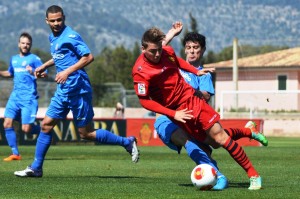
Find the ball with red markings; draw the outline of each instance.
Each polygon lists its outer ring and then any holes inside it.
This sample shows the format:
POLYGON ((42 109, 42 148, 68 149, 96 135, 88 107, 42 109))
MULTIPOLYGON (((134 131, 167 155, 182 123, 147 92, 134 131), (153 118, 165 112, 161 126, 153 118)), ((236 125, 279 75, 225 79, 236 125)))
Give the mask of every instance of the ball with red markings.
POLYGON ((210 189, 216 184, 217 180, 217 171, 211 166, 207 164, 200 164, 195 167, 191 173, 191 180, 194 186, 201 190, 208 190, 210 189))

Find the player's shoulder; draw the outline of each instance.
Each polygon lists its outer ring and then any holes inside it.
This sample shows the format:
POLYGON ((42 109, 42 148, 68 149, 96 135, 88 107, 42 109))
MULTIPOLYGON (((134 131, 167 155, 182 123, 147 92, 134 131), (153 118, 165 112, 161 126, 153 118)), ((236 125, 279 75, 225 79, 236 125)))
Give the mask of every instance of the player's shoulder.
POLYGON ((137 59, 133 67, 133 69, 135 69, 139 66, 147 64, 146 63, 144 59, 144 54, 141 54, 137 59))
POLYGON ((66 26, 65 31, 64 29, 67 38, 72 39, 81 39, 81 38, 80 34, 71 28, 72 27, 66 26))
POLYGON ((163 46, 163 50, 167 52, 169 54, 174 54, 175 52, 172 46, 168 45, 167 46, 163 46))

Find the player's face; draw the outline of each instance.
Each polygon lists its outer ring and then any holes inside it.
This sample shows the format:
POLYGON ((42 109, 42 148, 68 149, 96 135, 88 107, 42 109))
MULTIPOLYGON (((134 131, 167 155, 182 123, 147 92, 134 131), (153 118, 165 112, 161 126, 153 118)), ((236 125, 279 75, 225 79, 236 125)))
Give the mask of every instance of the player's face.
POLYGON ((205 48, 201 48, 199 42, 195 42, 190 41, 186 42, 185 49, 186 59, 189 63, 193 64, 194 63, 199 62, 203 55, 205 51, 205 48))
POLYGON ((158 43, 148 43, 148 44, 147 48, 142 47, 142 51, 147 59, 151 62, 154 63, 158 63, 160 60, 162 52, 162 43, 160 42, 158 43))
POLYGON ((65 16, 60 12, 56 12, 58 13, 48 13, 48 15, 46 19, 46 22, 49 26, 54 35, 60 33, 64 26, 65 16))
POLYGON ((20 54, 24 55, 30 52, 31 47, 31 43, 29 39, 26 37, 22 37, 19 39, 19 43, 18 45, 20 53, 20 54))

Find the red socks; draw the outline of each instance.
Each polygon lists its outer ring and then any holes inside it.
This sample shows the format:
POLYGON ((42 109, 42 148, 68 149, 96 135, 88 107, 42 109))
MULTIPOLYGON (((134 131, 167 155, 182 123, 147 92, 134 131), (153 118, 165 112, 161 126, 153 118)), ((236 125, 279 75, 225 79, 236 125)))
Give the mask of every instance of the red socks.
POLYGON ((229 129, 224 129, 225 131, 233 140, 237 140, 244 137, 252 138, 252 133, 250 129, 248 128, 227 128, 229 129))
POLYGON ((223 146, 223 148, 227 150, 233 159, 246 171, 249 178, 253 176, 259 176, 258 172, 255 169, 244 151, 234 140, 229 137, 228 138, 223 146))

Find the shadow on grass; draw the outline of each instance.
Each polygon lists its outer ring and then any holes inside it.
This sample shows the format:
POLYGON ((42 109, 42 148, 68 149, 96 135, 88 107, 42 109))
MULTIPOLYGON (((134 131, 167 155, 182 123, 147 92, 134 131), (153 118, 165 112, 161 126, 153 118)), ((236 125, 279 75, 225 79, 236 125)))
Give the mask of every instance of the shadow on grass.
MULTIPOLYGON (((245 189, 243 188, 247 188, 249 187, 249 183, 243 182, 244 183, 238 182, 229 182, 229 188, 241 188, 245 189)), ((179 186, 188 187, 194 187, 194 185, 192 184, 178 184, 179 186)))
POLYGON ((141 179, 145 177, 141 177, 127 176, 96 176, 99 178, 108 179, 112 178, 110 179, 141 179))

